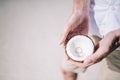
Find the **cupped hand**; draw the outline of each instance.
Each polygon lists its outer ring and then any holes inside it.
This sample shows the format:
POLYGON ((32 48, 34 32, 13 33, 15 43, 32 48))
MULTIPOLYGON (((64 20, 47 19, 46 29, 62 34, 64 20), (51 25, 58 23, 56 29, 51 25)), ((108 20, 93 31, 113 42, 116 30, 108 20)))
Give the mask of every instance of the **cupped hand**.
POLYGON ((83 63, 74 61, 70 59, 68 61, 77 66, 82 67, 88 67, 94 64, 99 62, 106 57, 114 50, 120 46, 120 29, 112 31, 105 35, 103 39, 98 43, 96 51, 92 54, 94 55, 92 55, 86 59, 83 63))
POLYGON ((76 35, 81 34, 87 35, 88 31, 88 19, 89 21, 88 16, 87 14, 80 14, 79 12, 75 12, 73 13, 72 14, 68 20, 65 26, 65 28, 61 39, 60 42, 61 45, 66 46, 66 45, 70 38, 76 35))
MULTIPOLYGON (((65 27, 62 38, 61 37, 60 44, 63 45, 65 52, 66 54, 66 52, 65 48, 67 43, 73 36, 82 34, 83 35, 87 35, 88 31, 88 23, 89 19, 88 15, 84 13, 85 14, 80 14, 79 12, 76 12, 72 13, 72 14, 68 20, 65 26, 65 27)), ((71 59, 65 54, 66 57, 68 61, 74 64, 75 63, 77 63, 71 59)), ((79 66, 82 66, 83 63, 81 62, 79 62, 79 66)))
POLYGON ((84 64, 88 66, 92 65, 99 62, 106 57, 113 51, 120 46, 120 29, 118 29, 113 31, 112 31, 105 35, 103 39, 98 43, 97 47, 98 47, 94 54, 89 57, 89 58, 84 61, 84 64))

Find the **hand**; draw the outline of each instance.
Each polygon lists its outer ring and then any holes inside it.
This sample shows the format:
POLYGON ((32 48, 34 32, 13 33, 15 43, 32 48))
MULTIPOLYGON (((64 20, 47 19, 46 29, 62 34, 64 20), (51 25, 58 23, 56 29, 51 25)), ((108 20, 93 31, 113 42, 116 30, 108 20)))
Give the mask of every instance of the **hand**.
POLYGON ((116 48, 120 46, 120 29, 110 32, 106 35, 104 37, 98 44, 97 47, 97 49, 93 55, 92 55, 82 63, 73 61, 71 60, 69 60, 71 63, 77 66, 83 67, 87 67, 99 62, 104 58, 110 54, 110 52, 111 52, 116 49, 116 48))
MULTIPOLYGON (((82 14, 82 15, 78 12, 76 12, 72 14, 67 23, 65 27, 65 29, 62 37, 60 41, 60 45, 61 43, 65 49, 66 45, 70 38, 71 38, 76 35, 80 34, 87 35, 88 31, 88 15, 86 14, 82 14)), ((66 57, 68 61, 73 62, 75 62, 71 59, 65 54, 66 57)), ((82 64, 80 61, 79 63, 79 67, 81 63, 82 64)), ((66 49, 65 52, 66 54, 66 49)))
POLYGON ((61 43, 64 47, 66 45, 70 38, 76 35, 81 34, 87 35, 88 31, 88 18, 87 14, 83 13, 85 14, 81 14, 78 12, 74 12, 71 16, 67 22, 66 26, 65 27, 63 35, 60 41, 60 45, 61 43))
POLYGON ((84 61, 84 65, 85 63, 88 67, 89 66, 96 63, 100 61, 107 56, 114 50, 120 46, 120 29, 112 31, 105 35, 103 39, 99 42, 98 47, 98 48, 93 55, 91 55, 88 59, 84 61))
POLYGON ((67 23, 65 27, 63 35, 60 41, 60 45, 61 43, 64 47, 65 46, 69 39, 75 35, 80 34, 84 34, 85 36, 88 32, 88 22, 89 18, 88 20, 89 10, 89 5, 90 1, 88 0, 74 0, 73 10, 72 14, 67 22, 67 23))
MULTIPOLYGON (((88 2, 85 2, 85 0, 78 0, 74 0, 73 12, 68 21, 67 22, 66 26, 65 27, 63 35, 60 41, 60 44, 63 45, 64 49, 66 46, 66 45, 70 38, 71 38, 76 35, 83 34, 83 35, 87 35, 88 31, 88 24, 89 16, 88 18, 89 10, 88 11, 89 7, 88 2), (82 5, 83 4, 85 5, 82 5)), ((67 56, 66 54, 66 58, 70 60, 72 60, 67 56)), ((87 1, 89 0, 86 0, 87 1)), ((66 53, 66 50, 65 51, 66 53)))

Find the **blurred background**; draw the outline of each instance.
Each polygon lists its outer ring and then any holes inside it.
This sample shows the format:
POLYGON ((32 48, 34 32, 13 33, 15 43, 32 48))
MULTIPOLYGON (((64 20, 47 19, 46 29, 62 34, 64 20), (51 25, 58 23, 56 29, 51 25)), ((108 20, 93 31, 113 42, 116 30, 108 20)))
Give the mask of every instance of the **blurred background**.
MULTIPOLYGON (((63 31, 64 26, 67 20, 71 13, 72 9, 73 0, 0 0, 0 80, 63 80, 62 75, 60 71, 60 65, 61 65, 64 52, 62 47, 59 44, 59 40, 63 31)), ((96 80, 96 76, 95 76, 97 73, 98 67, 93 68, 95 69, 89 69, 86 73, 81 75, 78 79, 79 80, 96 80), (95 75, 90 75, 91 73, 95 75)))

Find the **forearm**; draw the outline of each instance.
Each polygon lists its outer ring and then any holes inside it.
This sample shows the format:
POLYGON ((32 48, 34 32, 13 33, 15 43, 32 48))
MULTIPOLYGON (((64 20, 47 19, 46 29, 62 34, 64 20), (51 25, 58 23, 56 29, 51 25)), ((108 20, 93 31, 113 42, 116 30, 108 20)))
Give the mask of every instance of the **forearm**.
POLYGON ((74 12, 80 12, 81 13, 83 11, 88 11, 89 5, 89 1, 91 0, 74 0, 73 11, 74 12))

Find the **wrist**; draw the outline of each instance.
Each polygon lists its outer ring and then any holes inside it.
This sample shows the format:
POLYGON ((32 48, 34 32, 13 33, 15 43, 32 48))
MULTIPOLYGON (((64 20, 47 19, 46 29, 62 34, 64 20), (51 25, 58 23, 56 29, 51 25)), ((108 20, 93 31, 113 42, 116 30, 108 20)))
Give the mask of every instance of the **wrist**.
POLYGON ((118 43, 120 46, 120 30, 119 28, 116 32, 118 39, 118 43))
POLYGON ((118 48, 120 45, 120 29, 119 29, 112 31, 112 34, 114 34, 116 38, 116 40, 115 44, 118 48))
POLYGON ((75 12, 82 14, 80 13, 85 13, 83 14, 88 13, 89 9, 89 0, 74 0, 73 12, 74 12, 77 13, 75 12))

